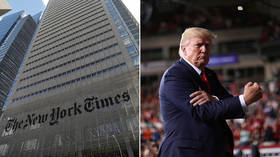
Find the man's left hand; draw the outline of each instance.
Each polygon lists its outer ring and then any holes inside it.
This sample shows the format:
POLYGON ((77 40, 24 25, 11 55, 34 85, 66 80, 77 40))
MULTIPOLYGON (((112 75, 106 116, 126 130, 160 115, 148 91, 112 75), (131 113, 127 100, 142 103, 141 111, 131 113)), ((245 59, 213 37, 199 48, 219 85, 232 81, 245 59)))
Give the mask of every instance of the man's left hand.
POLYGON ((200 90, 198 91, 197 91, 191 94, 190 97, 191 98, 192 98, 190 102, 192 105, 193 103, 193 106, 201 105, 209 101, 218 101, 218 99, 204 91, 200 90))

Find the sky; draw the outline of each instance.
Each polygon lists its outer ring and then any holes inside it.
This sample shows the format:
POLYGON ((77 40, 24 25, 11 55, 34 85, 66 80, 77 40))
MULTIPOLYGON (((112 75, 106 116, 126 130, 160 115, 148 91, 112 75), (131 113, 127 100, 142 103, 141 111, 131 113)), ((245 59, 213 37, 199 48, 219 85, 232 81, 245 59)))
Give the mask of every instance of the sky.
MULTIPOLYGON (((33 16, 34 15, 44 10, 49 0, 6 0, 9 4, 11 6, 12 10, 2 16, 6 16, 17 12, 23 10, 29 15, 29 14, 33 16)), ((133 15, 138 22, 139 24, 140 18, 140 0, 122 0, 123 2, 133 15)), ((0 18, 1 20, 1 16, 0 18)))
POLYGON ((122 1, 130 11, 138 22, 139 24, 140 20, 140 0, 122 0, 122 1))
POLYGON ((5 14, 3 15, 5 16, 18 12, 22 10, 24 10, 29 16, 29 14, 33 16, 34 15, 38 13, 44 9, 45 7, 42 2, 41 0, 6 0, 9 4, 11 6, 12 10, 5 14))

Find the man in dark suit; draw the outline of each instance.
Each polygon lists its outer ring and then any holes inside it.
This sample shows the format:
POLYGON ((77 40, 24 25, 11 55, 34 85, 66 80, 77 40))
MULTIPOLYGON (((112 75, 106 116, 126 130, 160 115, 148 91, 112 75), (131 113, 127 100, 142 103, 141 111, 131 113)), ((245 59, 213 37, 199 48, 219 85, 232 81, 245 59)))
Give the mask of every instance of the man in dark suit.
POLYGON ((225 90, 217 78, 216 74, 211 70, 205 67, 208 63, 210 54, 210 48, 212 40, 215 36, 213 33, 206 29, 195 27, 186 29, 181 38, 179 53, 181 57, 180 60, 167 69, 162 78, 159 91, 160 105, 163 121, 165 136, 160 146, 159 153, 160 157, 233 157, 233 135, 226 122, 225 119, 243 118, 245 114, 248 105, 258 100, 262 97, 262 91, 257 83, 250 82, 245 85, 243 94, 239 96, 234 97, 225 90))

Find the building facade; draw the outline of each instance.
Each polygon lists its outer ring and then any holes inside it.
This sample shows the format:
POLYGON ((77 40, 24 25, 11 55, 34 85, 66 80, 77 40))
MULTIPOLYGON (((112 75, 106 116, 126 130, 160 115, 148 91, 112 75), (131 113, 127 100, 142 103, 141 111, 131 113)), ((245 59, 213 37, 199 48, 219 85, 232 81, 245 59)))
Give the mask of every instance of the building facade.
POLYGON ((139 152, 139 49, 139 25, 120 1, 112 0, 96 0, 86 1, 64 0, 51 0, 43 14, 34 39, 22 66, 9 98, 1 120, 0 156, 32 156, 36 157, 55 156, 123 156, 138 156, 139 152), (123 7, 127 10, 119 10, 118 5, 123 7))
POLYGON ((25 16, 24 11, 22 11, 6 16, 0 21, 0 110, 1 110, 5 102, 18 72, 20 66, 26 53, 28 46, 29 45, 36 28, 36 24, 31 16, 25 16))

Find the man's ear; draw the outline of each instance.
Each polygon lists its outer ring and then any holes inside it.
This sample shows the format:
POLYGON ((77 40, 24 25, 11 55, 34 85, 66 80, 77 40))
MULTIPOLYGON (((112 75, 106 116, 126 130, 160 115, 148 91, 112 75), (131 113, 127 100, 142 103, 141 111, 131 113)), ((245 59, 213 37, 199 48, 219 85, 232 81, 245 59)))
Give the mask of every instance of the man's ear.
POLYGON ((180 46, 181 51, 183 55, 186 55, 187 49, 185 45, 181 45, 183 46, 180 46))

